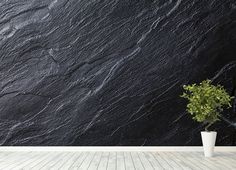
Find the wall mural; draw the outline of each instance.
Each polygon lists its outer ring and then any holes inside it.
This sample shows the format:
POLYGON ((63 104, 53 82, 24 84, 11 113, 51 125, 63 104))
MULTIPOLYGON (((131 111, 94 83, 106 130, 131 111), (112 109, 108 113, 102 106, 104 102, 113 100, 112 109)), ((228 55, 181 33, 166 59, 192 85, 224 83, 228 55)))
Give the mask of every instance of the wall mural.
MULTIPOLYGON (((0 129, 0 145, 29 145, 42 146, 46 145, 103 146, 129 145, 138 146, 142 145, 151 146, 183 146, 201 145, 200 132, 204 126, 193 121, 185 111, 186 101, 178 96, 182 93, 182 85, 201 81, 208 78, 215 83, 221 83, 230 93, 235 94, 236 62, 236 0, 99 0, 1 0, 0 5, 0 129)), ((218 132, 217 145, 235 145, 236 139, 236 112, 230 109, 223 113, 223 121, 217 123, 214 127, 218 132)))

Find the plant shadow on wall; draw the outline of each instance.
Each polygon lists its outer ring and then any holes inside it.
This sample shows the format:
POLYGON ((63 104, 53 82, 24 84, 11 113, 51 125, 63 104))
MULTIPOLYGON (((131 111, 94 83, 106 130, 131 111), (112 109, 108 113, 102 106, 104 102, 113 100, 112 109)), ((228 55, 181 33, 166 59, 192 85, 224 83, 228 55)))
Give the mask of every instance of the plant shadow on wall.
POLYGON ((216 132, 212 131, 209 130, 212 125, 216 122, 221 120, 220 118, 222 117, 220 113, 226 108, 230 108, 232 107, 231 103, 234 98, 229 95, 226 91, 223 86, 219 85, 220 84, 216 85, 211 84, 211 80, 207 80, 203 81, 199 84, 185 85, 183 86, 184 92, 181 96, 182 97, 188 100, 187 107, 186 111, 190 114, 195 121, 200 122, 205 124, 205 131, 201 132, 203 145, 204 145, 205 156, 210 158, 213 154, 213 149, 215 144, 216 136, 216 132))
POLYGON ((233 147, 236 143, 236 98, 235 100, 236 92, 236 77, 234 77, 233 80, 233 88, 231 92, 231 96, 234 96, 233 107, 233 113, 235 114, 230 114, 230 120, 233 120, 233 126, 232 123, 228 122, 234 127, 234 130, 232 130, 230 135, 232 142, 233 147))

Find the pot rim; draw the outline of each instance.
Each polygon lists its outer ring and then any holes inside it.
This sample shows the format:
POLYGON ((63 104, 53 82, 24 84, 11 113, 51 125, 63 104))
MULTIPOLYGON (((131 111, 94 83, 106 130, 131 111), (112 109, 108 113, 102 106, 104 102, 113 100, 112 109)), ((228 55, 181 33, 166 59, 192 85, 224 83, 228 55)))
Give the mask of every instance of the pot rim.
POLYGON ((201 131, 201 133, 218 133, 215 131, 201 131))

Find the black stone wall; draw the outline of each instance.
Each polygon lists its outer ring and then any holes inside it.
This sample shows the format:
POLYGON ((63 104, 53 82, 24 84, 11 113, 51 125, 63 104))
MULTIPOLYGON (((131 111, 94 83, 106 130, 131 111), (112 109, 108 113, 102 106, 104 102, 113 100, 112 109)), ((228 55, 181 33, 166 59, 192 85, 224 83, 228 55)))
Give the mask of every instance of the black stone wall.
MULTIPOLYGON (((105 0, 1 0, 0 5, 0 145, 95 145, 136 145, 171 146, 201 145, 200 135, 203 125, 194 122, 185 111, 186 102, 178 96, 182 93, 182 85, 201 81, 208 78, 225 86, 229 92, 233 94, 233 79, 236 75, 236 0, 105 0)), ((218 131, 217 145, 235 145, 235 115, 233 109, 223 112, 223 120, 215 125, 214 129, 218 131)))

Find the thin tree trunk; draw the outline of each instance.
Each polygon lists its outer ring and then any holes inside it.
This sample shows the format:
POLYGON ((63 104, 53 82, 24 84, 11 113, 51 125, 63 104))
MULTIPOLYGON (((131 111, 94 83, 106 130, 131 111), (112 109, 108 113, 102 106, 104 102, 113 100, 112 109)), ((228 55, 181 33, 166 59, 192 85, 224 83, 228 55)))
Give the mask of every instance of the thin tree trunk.
POLYGON ((205 131, 209 132, 209 129, 208 128, 214 123, 207 123, 209 124, 205 127, 205 131))

